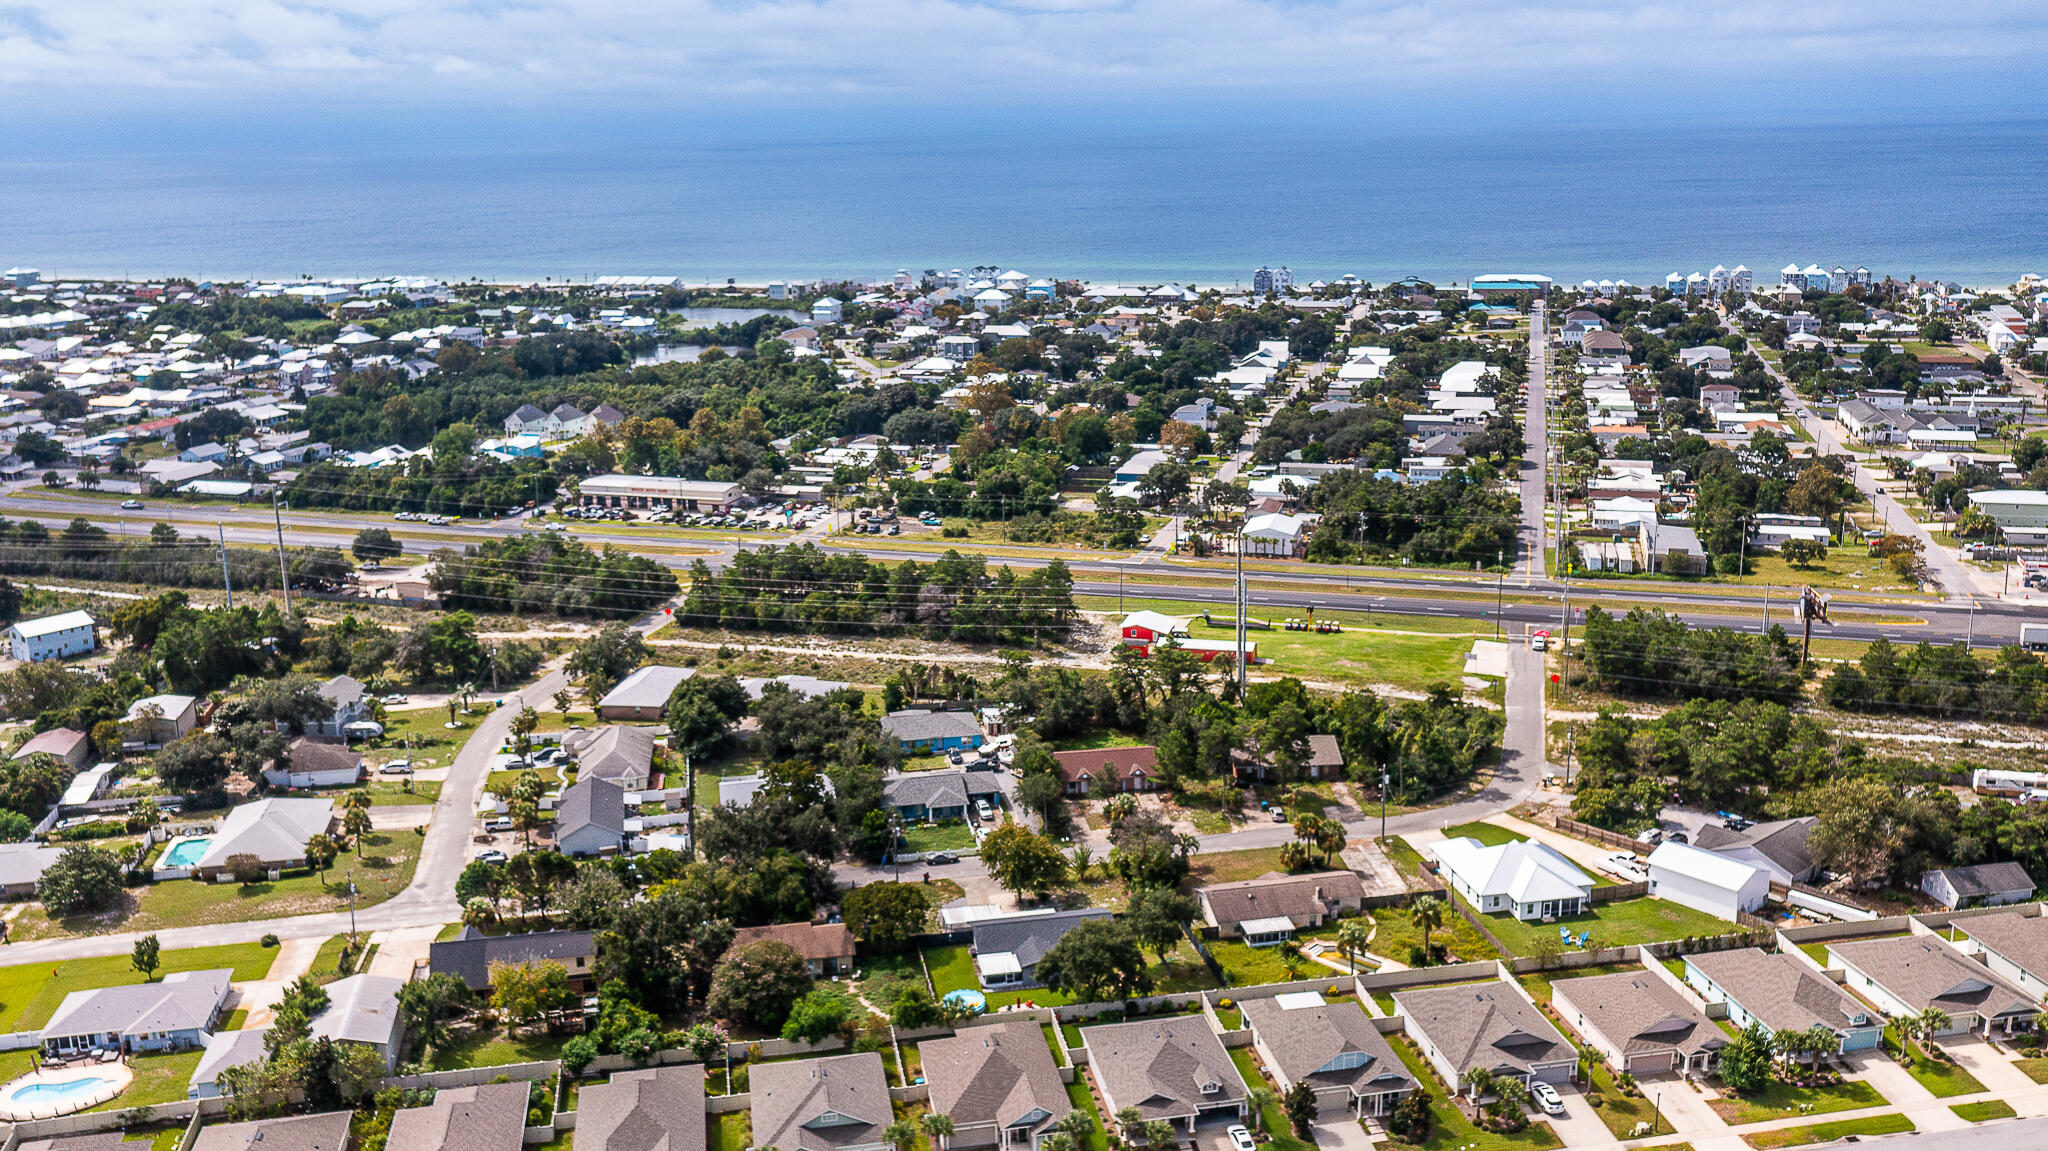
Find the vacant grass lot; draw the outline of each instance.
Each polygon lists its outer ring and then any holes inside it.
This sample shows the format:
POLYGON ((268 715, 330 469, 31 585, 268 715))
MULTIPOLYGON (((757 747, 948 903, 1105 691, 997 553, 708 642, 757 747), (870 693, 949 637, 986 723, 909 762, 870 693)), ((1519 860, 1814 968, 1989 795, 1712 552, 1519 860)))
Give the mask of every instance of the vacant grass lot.
POLYGON ((568 1036, 551 1034, 542 1030, 524 1029, 513 1035, 507 1035, 504 1029, 494 1022, 487 1021, 478 1026, 455 1032, 447 1045, 434 1051, 430 1066, 434 1070, 449 1070, 556 1059, 568 1036))
MULTIPOLYGON (((1446 634, 1441 620, 1374 613, 1370 624, 1363 612, 1319 610, 1315 619, 1339 623, 1345 630, 1337 633, 1289 632, 1282 626, 1286 617, 1306 618, 1302 608, 1260 607, 1255 593, 1247 614, 1250 620, 1271 622, 1271 630, 1247 628, 1247 642, 1254 642, 1273 673, 1322 682, 1382 684, 1409 691, 1423 691, 1437 682, 1458 685, 1472 638, 1492 637, 1492 628, 1481 628, 1469 621, 1455 621, 1456 629, 1446 634)), ((1191 639, 1234 639, 1235 617, 1228 603, 1211 607, 1215 627, 1195 615, 1187 631, 1191 639)), ((1125 596, 1123 611, 1149 609, 1176 616, 1190 615, 1190 604, 1125 596)), ((1078 596, 1075 603, 1085 611, 1115 614, 1116 597, 1078 596)))
POLYGON ((1575 934, 1589 933, 1587 948, 1616 947, 1705 935, 1719 935, 1735 930, 1733 923, 1677 904, 1648 897, 1597 905, 1593 912, 1556 919, 1555 923, 1524 922, 1502 912, 1483 916, 1482 923, 1513 955, 1534 955, 1537 939, 1546 936, 1555 940, 1561 927, 1575 934))
POLYGON ((905 828, 902 833, 907 851, 923 853, 943 850, 958 851, 971 849, 976 845, 971 826, 963 821, 955 820, 935 825, 925 824, 905 828))
POLYGON ((1732 1126, 1785 1118, 1799 1113, 1818 1114, 1886 1105, 1887 1100, 1865 1082, 1852 1080, 1835 1086, 1822 1088, 1798 1088, 1770 1079, 1763 1090, 1752 1096, 1733 1096, 1711 1101, 1710 1106, 1732 1126))
POLYGON ((1745 1142, 1760 1151, 1816 1143, 1831 1142, 1850 1135, 1863 1136, 1901 1133, 1915 1130, 1915 1124, 1905 1115, 1894 1113, 1882 1115, 1767 1131, 1745 1136, 1745 1142))
MULTIPOLYGON (((134 970, 127 955, 70 960, 55 964, 40 963, 0 968, 0 1028, 7 1031, 36 1030, 45 1025, 69 992, 144 983, 142 974, 134 970)), ((230 968, 237 983, 265 978, 277 952, 254 943, 161 951, 158 976, 179 972, 230 968)))
POLYGON ((344 852, 325 873, 293 873, 277 881, 244 885, 183 880, 168 881, 124 892, 120 906, 109 912, 74 916, 62 921, 51 921, 37 904, 17 918, 12 935, 18 941, 68 935, 90 935, 121 931, 155 931, 173 927, 242 922, 347 909, 349 902, 345 874, 353 872, 358 910, 392 898, 411 883, 424 835, 412 830, 376 831, 364 837, 362 858, 344 852))
POLYGON ((456 753, 484 715, 482 711, 469 715, 457 714, 457 729, 447 729, 448 715, 445 707, 392 710, 386 713, 384 736, 360 745, 368 762, 378 764, 397 758, 409 758, 416 768, 445 767, 451 764, 456 753))

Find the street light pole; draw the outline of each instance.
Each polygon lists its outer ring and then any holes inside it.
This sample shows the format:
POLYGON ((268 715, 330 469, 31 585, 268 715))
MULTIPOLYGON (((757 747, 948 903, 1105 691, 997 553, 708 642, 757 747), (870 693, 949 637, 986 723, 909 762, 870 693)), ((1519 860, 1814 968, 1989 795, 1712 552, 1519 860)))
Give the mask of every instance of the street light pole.
POLYGON ((1501 617, 1504 610, 1504 550, 1497 550, 1497 599, 1496 616, 1497 638, 1505 638, 1504 623, 1501 617))

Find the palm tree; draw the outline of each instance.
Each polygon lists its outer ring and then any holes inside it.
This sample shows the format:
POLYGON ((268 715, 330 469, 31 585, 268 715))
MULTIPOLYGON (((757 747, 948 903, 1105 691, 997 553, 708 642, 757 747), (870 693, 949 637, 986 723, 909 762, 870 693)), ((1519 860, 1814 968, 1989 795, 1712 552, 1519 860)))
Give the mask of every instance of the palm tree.
POLYGON ((1333 865, 1335 857, 1343 850, 1347 840, 1342 824, 1336 820, 1324 818, 1314 840, 1314 847, 1323 853, 1326 866, 1333 865))
POLYGON ((1951 1028, 1953 1021, 1949 1015, 1938 1008, 1930 1006, 1908 1020, 1902 1020, 1902 1029, 1909 1026, 1911 1035, 1921 1042, 1923 1051, 1931 1052, 1925 1041, 1935 1034, 1945 1032, 1951 1028))
POLYGON ((1494 1087, 1494 1075, 1487 1067, 1475 1066, 1466 1072, 1466 1093, 1474 1108, 1474 1119, 1478 1117, 1480 1099, 1494 1087))
POLYGON ((1297 939, 1289 938, 1279 945, 1280 958, 1291 979, 1296 979, 1305 960, 1303 950, 1297 939))
POLYGON ((919 1125, 934 1147, 943 1147, 943 1139, 951 1137, 955 1131, 954 1123, 948 1115, 928 1112, 920 1118, 919 1125))
POLYGON ((372 829, 372 819, 366 807, 353 807, 346 810, 343 817, 342 828, 353 840, 354 852, 360 860, 362 854, 363 840, 372 829))
POLYGON ((1434 896, 1423 896, 1412 903, 1409 910, 1410 921, 1422 932, 1422 949, 1426 960, 1432 955, 1430 940, 1432 932, 1442 928, 1446 904, 1442 898, 1434 896))
POLYGON ((1070 1112, 1052 1125, 1051 1130, 1065 1135, 1077 1143, 1093 1132, 1096 1126, 1087 1112, 1077 1109, 1070 1112))
POLYGON ((1348 966, 1356 970, 1356 956, 1365 953, 1371 942, 1373 932, 1364 919, 1352 918, 1340 923, 1335 936, 1335 941, 1348 966))
POLYGON ((915 1141, 919 1133, 919 1126, 914 1122, 906 1119, 893 1122, 886 1127, 883 1133, 885 1141, 901 1149, 906 1148, 915 1141))
POLYGON ((1085 881, 1093 861, 1092 851, 1084 844, 1076 844, 1070 853, 1069 859, 1070 867, 1075 881, 1085 881))
POLYGON ((339 846, 329 834, 317 833, 309 838, 305 846, 305 851, 308 861, 319 870, 324 881, 324 874, 338 854, 339 846))

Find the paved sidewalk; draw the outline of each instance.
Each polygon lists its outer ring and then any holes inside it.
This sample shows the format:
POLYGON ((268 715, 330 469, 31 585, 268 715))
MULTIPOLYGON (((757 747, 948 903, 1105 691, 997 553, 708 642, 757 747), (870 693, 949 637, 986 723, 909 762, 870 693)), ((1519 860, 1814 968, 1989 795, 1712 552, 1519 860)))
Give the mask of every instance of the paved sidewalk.
POLYGON ((283 939, 264 979, 240 984, 235 1007, 249 1011, 244 1029, 266 1026, 273 1019, 275 1006, 282 999, 284 988, 309 971, 327 937, 283 939))

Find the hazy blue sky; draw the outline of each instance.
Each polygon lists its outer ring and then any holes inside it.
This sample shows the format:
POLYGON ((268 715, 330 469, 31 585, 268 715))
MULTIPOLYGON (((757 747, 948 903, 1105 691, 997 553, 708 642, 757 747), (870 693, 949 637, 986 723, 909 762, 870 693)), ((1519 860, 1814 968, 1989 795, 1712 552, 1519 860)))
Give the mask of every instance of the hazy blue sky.
POLYGON ((1916 119, 1959 112, 2029 116, 2041 112, 2047 28, 2038 0, 1815 0, 1686 0, 1682 2, 1511 0, 524 0, 434 4, 403 0, 169 0, 0 0, 0 121, 25 132, 53 122, 146 134, 152 121, 211 116, 227 124, 356 111, 391 121, 476 114, 502 125, 504 107, 589 110, 588 131, 639 118, 702 115, 888 119, 905 124, 975 114, 1030 120, 1041 108, 1062 116, 1109 111, 1165 120, 1194 111, 1339 117, 1375 112, 1423 123, 1500 116, 1595 123, 1646 117, 1916 119))

